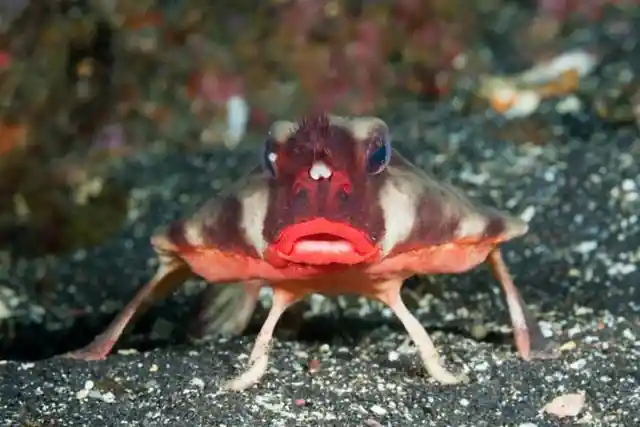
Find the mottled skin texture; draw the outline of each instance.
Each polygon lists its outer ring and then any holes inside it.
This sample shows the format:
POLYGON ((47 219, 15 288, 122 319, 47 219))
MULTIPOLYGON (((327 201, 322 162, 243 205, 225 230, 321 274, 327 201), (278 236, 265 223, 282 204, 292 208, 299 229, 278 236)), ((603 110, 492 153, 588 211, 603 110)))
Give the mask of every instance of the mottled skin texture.
POLYGON ((155 276, 134 298, 105 331, 86 347, 66 355, 70 357, 92 360, 105 358, 130 320, 145 311, 149 304, 171 292, 187 278, 195 274, 213 283, 238 283, 243 296, 224 298, 223 292, 214 301, 214 306, 220 308, 219 319, 213 319, 222 332, 241 332, 250 320, 261 286, 271 286, 274 292, 271 310, 257 338, 246 370, 224 386, 229 389, 243 390, 257 382, 266 372, 270 341, 278 319, 287 308, 311 293, 363 295, 388 305, 402 323, 417 346, 425 368, 440 383, 453 384, 464 380, 445 369, 427 332, 403 304, 400 293, 404 279, 417 274, 458 273, 468 271, 486 260, 505 293, 513 325, 516 347, 522 359, 554 355, 513 284, 498 249, 499 243, 524 235, 528 226, 518 218, 472 202, 457 190, 434 180, 391 149, 387 125, 379 119, 368 117, 350 119, 321 115, 299 121, 274 123, 265 144, 265 166, 256 168, 226 194, 207 203, 191 217, 173 224, 151 240, 161 262, 155 276))

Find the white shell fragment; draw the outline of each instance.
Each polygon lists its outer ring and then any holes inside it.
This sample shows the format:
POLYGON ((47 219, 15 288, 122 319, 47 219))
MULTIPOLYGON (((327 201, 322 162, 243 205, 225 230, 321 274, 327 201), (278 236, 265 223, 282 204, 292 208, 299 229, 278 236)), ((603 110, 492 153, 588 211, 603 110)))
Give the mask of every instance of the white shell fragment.
MULTIPOLYGON (((543 99, 554 95, 545 90, 545 86, 552 84, 556 81, 562 80, 567 73, 574 73, 578 79, 582 79, 593 71, 599 62, 599 57, 594 53, 581 49, 575 49, 561 54, 549 60, 542 62, 519 74, 501 77, 497 76, 486 78, 485 87, 480 91, 489 98, 493 106, 504 116, 509 119, 529 116, 538 109, 543 99)), ((569 97, 566 101, 560 104, 557 108, 566 112, 577 111, 582 107, 577 97, 569 97)), ((557 95, 563 95, 562 89, 557 95)))
POLYGON ((511 118, 525 117, 534 113, 538 108, 542 100, 541 95, 532 90, 522 90, 513 96, 511 107, 502 114, 506 117, 511 118))
POLYGON ((234 149, 242 139, 245 134, 249 118, 250 109, 248 103, 243 97, 236 95, 229 97, 226 104, 227 114, 227 127, 224 140, 225 145, 230 149, 234 149))
POLYGON ((598 57, 593 53, 581 49, 577 49, 563 53, 549 60, 536 65, 521 74, 518 80, 523 83, 528 84, 542 84, 557 79, 567 72, 572 71, 576 72, 579 78, 584 77, 590 73, 598 63, 598 57))
POLYGON ((545 405, 542 411, 560 418, 571 417, 577 416, 583 409, 585 402, 585 391, 578 391, 580 392, 561 395, 555 398, 545 405))

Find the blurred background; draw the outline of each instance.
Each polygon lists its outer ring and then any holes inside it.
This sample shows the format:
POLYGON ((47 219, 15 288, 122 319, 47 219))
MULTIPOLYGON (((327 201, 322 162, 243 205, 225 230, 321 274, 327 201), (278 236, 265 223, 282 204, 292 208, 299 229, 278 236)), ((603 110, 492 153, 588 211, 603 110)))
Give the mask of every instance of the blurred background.
MULTIPOLYGON (((498 138, 544 145, 553 131, 547 112, 581 112, 570 117, 577 123, 596 120, 603 127, 623 124, 636 132, 640 100, 640 55, 637 47, 640 11, 638 0, 309 0, 219 1, 197 0, 0 0, 0 262, 15 267, 17 260, 61 256, 97 246, 120 230, 130 214, 131 188, 110 178, 126 161, 153 153, 191 153, 215 148, 218 156, 258 142, 271 121, 321 111, 352 115, 373 114, 386 117, 419 102, 419 110, 446 109, 461 115, 481 115, 498 138)), ((16 290, 0 285, 0 318, 9 318, 16 290)), ((38 293, 55 286, 44 280, 38 293)))

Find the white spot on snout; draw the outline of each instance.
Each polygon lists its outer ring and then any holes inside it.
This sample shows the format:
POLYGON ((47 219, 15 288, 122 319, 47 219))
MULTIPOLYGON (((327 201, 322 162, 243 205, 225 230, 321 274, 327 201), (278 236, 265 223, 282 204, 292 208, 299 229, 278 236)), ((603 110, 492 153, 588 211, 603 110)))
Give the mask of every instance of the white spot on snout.
POLYGON ((323 178, 326 179, 330 178, 332 175, 332 171, 329 166, 325 162, 318 161, 313 164, 309 170, 309 176, 314 180, 318 180, 323 178))

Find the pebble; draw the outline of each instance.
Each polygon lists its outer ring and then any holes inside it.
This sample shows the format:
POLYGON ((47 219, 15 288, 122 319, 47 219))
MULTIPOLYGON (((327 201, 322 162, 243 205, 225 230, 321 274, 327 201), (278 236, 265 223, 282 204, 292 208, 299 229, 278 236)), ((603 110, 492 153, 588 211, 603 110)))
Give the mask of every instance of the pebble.
POLYGON ((564 98, 556 104, 556 111, 561 114, 576 113, 582 109, 583 105, 579 98, 574 95, 569 95, 564 98))
POLYGON ((576 370, 580 370, 584 368, 586 366, 587 362, 585 359, 579 359, 574 362, 573 362, 568 366, 572 369, 576 370))
POLYGON ((372 405, 370 409, 373 413, 379 416, 383 416, 387 414, 387 411, 382 407, 378 405, 372 405))
POLYGON ((206 386, 205 385, 204 381, 200 378, 195 377, 197 378, 191 378, 190 385, 191 385, 196 387, 202 389, 206 386))
POLYGON ((580 243, 573 248, 578 252, 582 254, 586 254, 591 252, 595 250, 598 246, 598 245, 597 241, 591 240, 593 241, 585 241, 580 243))

